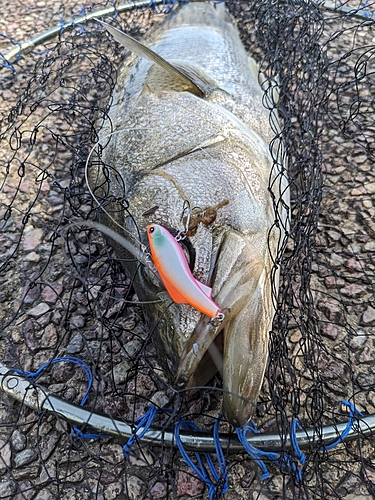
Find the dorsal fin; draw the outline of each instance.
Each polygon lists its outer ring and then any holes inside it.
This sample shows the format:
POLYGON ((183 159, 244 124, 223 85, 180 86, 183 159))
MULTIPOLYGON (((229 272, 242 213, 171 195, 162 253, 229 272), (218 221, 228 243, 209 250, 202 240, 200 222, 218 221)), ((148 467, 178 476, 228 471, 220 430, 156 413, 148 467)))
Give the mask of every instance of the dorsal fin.
POLYGON ((188 91, 200 97, 209 95, 216 87, 196 71, 189 66, 184 67, 184 64, 179 64, 178 67, 173 65, 157 54, 152 50, 130 36, 102 21, 96 20, 103 25, 114 38, 117 41, 140 57, 147 59, 160 67, 169 74, 171 78, 180 80, 188 91))

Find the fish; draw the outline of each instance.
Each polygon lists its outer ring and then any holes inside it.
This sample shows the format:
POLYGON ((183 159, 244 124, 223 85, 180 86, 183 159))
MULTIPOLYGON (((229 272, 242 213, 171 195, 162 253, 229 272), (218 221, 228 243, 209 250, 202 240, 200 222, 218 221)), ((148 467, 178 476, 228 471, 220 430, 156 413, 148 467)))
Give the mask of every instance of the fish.
POLYGON ((88 181, 91 191, 101 208, 100 222, 136 246, 144 247, 148 244, 147 227, 153 224, 167 229, 173 234, 185 232, 187 236, 180 247, 189 261, 189 244, 195 254, 192 272, 195 281, 225 316, 222 322, 212 322, 209 314, 166 294, 167 284, 152 265, 141 265, 131 252, 111 237, 109 241, 122 261, 128 276, 133 278, 134 288, 143 307, 146 320, 153 332, 153 341, 160 363, 176 390, 184 390, 207 385, 217 372, 222 376, 222 411, 233 427, 244 427, 255 412, 268 360, 269 333, 272 328, 279 278, 279 269, 274 263, 289 222, 289 198, 286 154, 278 155, 283 159, 275 161, 277 145, 275 134, 280 136, 275 101, 278 89, 276 80, 263 76, 256 61, 247 54, 234 24, 224 5, 195 1, 182 6, 170 14, 139 42, 104 22, 101 26, 130 52, 120 65, 107 119, 101 125, 96 156, 88 165, 88 181), (273 130, 265 104, 273 110, 273 130))

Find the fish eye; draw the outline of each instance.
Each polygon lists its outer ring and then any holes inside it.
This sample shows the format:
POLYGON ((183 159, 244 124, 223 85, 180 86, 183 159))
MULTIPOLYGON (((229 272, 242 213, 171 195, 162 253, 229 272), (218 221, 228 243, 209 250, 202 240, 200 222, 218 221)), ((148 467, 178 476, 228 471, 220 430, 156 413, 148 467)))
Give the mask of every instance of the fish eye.
POLYGON ((149 230, 150 233, 153 233, 155 229, 154 225, 153 227, 152 225, 149 230))

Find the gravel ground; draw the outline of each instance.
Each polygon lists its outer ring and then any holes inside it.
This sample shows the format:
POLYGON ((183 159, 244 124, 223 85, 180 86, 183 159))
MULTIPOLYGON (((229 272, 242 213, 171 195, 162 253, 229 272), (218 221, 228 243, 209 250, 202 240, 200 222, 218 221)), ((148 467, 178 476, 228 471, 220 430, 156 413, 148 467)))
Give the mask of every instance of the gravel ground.
MULTIPOLYGON (((3 170, 11 160, 12 169, 0 194, 0 215, 7 220, 0 236, 1 263, 9 261, 0 278, 0 318, 3 328, 0 357, 5 364, 33 371, 56 356, 77 356, 94 368, 94 382, 86 407, 132 421, 142 415, 152 401, 163 406, 170 396, 165 376, 160 368, 130 282, 101 236, 93 231, 71 230, 70 234, 55 231, 64 220, 86 215, 93 209, 89 196, 81 190, 82 169, 76 160, 75 183, 68 165, 72 162, 72 150, 64 143, 55 141, 53 130, 74 138, 85 125, 79 116, 63 117, 53 111, 38 130, 37 147, 31 147, 33 130, 49 112, 47 95, 41 95, 41 104, 30 114, 27 107, 17 109, 19 129, 0 153, 3 170), (13 207, 10 217, 6 210, 13 207)), ((327 22, 323 38, 327 43, 327 56, 331 61, 353 49, 359 50, 332 67, 327 95, 329 112, 322 136, 324 175, 323 198, 313 258, 309 300, 316 305, 315 327, 319 334, 319 357, 305 360, 306 342, 296 321, 290 328, 285 345, 298 382, 280 378, 280 386, 297 385, 301 407, 300 419, 308 418, 308 401, 311 378, 306 367, 310 362, 323 381, 325 413, 321 422, 331 410, 339 422, 346 419, 339 402, 355 394, 355 406, 365 414, 375 414, 374 330, 375 326, 374 275, 374 204, 375 182, 371 158, 374 153, 374 105, 371 93, 371 75, 360 79, 359 57, 366 45, 374 47, 375 41, 370 26, 355 30, 355 22, 345 21, 327 13, 327 22), (361 98, 359 113, 354 105, 358 91, 361 98), (341 33, 334 41, 328 40, 337 30, 341 33)), ((0 498, 23 499, 78 499, 209 498, 204 484, 195 477, 175 450, 140 447, 125 462, 120 439, 79 440, 72 437, 70 425, 50 415, 35 413, 5 396, 0 397, 0 498)), ((311 498, 338 498, 369 500, 375 479, 374 446, 370 439, 339 447, 322 459, 309 457, 308 472, 314 475, 311 498)), ((229 458, 229 492, 224 496, 228 500, 251 499, 268 500, 281 498, 284 484, 284 498, 307 498, 307 493, 271 466, 271 479, 261 484, 258 468, 244 454, 229 458)), ((17 40, 25 40, 80 12, 80 3, 41 1, 29 5, 16 1, 4 6, 6 13, 0 21, 0 31, 17 40)), ((6 129, 8 114, 29 82, 40 54, 30 54, 15 65, 17 73, 0 68, 0 116, 6 129)), ((73 365, 57 363, 37 381, 65 400, 79 403, 87 388, 86 375, 73 365)), ((178 403, 179 411, 209 429, 220 410, 220 401, 214 391, 205 391, 178 403)), ((69 102, 72 97, 71 83, 78 84, 74 68, 65 72, 66 83, 53 94, 54 101, 69 102)), ((153 22, 149 15, 128 17, 127 26, 139 35, 153 22)), ((276 431, 276 417, 265 411, 258 415, 261 431, 276 431)), ((267 407, 269 391, 266 380, 262 394, 262 405, 267 407)), ((98 98, 99 89, 88 89, 87 96, 93 101, 98 98)), ((296 279, 295 288, 297 300, 304 281, 296 279)), ((108 91, 109 79, 102 77, 99 88, 108 91)), ((12 46, 0 38, 0 53, 12 46)), ((246 28, 245 20, 239 15, 240 28, 246 28)))

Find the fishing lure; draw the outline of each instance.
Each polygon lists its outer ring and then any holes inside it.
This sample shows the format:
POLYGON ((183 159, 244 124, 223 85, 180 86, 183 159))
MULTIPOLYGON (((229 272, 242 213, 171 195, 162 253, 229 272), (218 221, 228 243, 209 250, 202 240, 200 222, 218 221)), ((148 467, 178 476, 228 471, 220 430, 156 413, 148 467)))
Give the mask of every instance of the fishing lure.
POLYGON ((154 264, 159 273, 161 279, 169 294, 174 302, 184 304, 188 304, 213 319, 223 320, 224 316, 217 304, 212 299, 212 288, 195 279, 189 267, 185 254, 173 235, 165 228, 156 224, 152 224, 147 227, 147 232, 151 255, 154 264))

